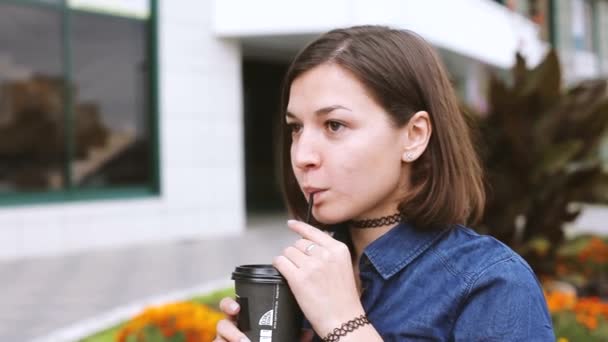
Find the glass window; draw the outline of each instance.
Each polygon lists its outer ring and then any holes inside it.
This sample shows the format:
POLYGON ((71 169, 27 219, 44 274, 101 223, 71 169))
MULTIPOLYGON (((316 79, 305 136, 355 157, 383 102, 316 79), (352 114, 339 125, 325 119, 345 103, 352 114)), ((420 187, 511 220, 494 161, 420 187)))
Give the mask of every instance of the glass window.
POLYGON ((73 94, 74 132, 75 136, 74 155, 71 164, 72 184, 79 187, 126 185, 147 185, 150 180, 150 134, 148 118, 150 101, 149 92, 150 86, 147 33, 148 29, 147 21, 81 12, 76 12, 71 15, 71 35, 72 67, 75 90, 73 94))
POLYGON ((137 188, 154 190, 156 166, 153 162, 153 107, 152 91, 151 26, 148 0, 41 0, 17 2, 0 0, 0 204, 6 195, 33 194, 56 191, 60 196, 83 189, 137 188))
POLYGON ((63 76, 61 35, 61 12, 46 6, 23 6, 0 2, 0 193, 22 191, 34 191, 60 189, 64 182, 65 148, 64 92, 65 80, 63 76))
POLYGON ((595 22, 593 12, 593 2, 586 0, 573 0, 572 5, 572 29, 573 41, 575 50, 579 50, 592 52, 596 50, 594 46, 593 35, 593 30, 595 22))
POLYGON ((62 5, 63 1, 64 0, 36 0, 34 1, 42 3, 46 4, 61 5, 62 5))

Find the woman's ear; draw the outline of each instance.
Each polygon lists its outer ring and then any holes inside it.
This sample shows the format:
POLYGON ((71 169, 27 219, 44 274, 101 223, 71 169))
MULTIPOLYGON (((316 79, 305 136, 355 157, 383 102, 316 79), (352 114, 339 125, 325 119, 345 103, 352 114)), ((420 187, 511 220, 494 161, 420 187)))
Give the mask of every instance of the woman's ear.
POLYGON ((407 124, 404 128, 404 138, 402 160, 405 162, 411 163, 417 159, 423 154, 427 147, 432 133, 432 126, 429 114, 425 111, 419 111, 412 116, 407 124))

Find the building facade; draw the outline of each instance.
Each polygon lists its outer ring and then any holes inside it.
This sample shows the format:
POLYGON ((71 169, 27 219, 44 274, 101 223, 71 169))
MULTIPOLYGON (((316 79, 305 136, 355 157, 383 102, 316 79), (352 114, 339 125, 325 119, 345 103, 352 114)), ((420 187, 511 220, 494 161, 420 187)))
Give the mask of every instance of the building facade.
POLYGON ((540 62, 548 46, 538 23, 503 4, 487 0, 425 0, 335 1, 153 0, 0 0, 0 131, 0 231, 0 259, 53 255, 136 244, 238 234, 246 228, 248 214, 285 211, 280 201, 273 150, 278 92, 283 74, 291 58, 308 41, 331 28, 361 24, 382 24, 414 30, 434 45, 443 57, 460 95, 472 106, 484 109, 485 76, 489 70, 506 70, 513 64, 517 50, 532 64, 540 62))
POLYGON ((564 80, 568 84, 585 79, 608 76, 608 1, 604 0, 503 0, 498 2, 517 13, 524 16, 540 27, 541 37, 552 44, 560 55, 564 73, 564 80))

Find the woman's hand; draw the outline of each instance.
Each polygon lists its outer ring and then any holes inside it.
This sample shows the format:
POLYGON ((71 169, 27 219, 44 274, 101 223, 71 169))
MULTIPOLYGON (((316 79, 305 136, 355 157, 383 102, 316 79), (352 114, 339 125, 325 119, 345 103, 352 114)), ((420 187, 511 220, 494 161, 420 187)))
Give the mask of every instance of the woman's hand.
MULTIPOLYGON (((235 300, 230 297, 226 297, 221 300, 219 305, 220 309, 228 318, 220 321, 219 321, 216 327, 217 336, 214 340, 214 342, 245 342, 250 340, 236 327, 236 316, 240 310, 240 306, 235 300)), ((311 342, 315 334, 310 330, 303 330, 301 335, 300 342, 311 342)))
POLYGON ((290 220, 287 226, 303 237, 292 246, 287 247, 280 256, 274 257, 273 264, 286 279, 302 311, 314 329, 320 336, 324 336, 343 323, 364 313, 356 287, 350 252, 347 246, 320 230, 303 222, 290 220), (310 247, 312 243, 315 247, 310 247))
POLYGON ((236 326, 236 316, 241 308, 236 301, 230 297, 226 297, 221 300, 219 305, 220 309, 227 317, 227 319, 220 320, 216 326, 217 336, 213 342, 244 342, 249 340, 236 326))

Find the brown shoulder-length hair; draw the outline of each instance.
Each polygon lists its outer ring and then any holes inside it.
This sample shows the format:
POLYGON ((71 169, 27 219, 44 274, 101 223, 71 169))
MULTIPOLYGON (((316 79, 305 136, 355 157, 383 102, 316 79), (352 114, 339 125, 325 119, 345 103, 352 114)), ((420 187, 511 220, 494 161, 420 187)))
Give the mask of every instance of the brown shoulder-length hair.
MULTIPOLYGON (((381 26, 356 26, 327 32, 309 44, 299 52, 288 69, 282 88, 278 147, 281 188, 288 210, 296 219, 303 219, 306 215, 308 205, 294 175, 290 155, 291 135, 285 124, 285 118, 292 82, 303 73, 323 63, 333 63, 352 73, 364 86, 371 95, 389 114, 391 123, 398 128, 407 124, 412 116, 419 111, 428 111, 433 129, 427 150, 412 164, 411 187, 399 206, 400 213, 418 228, 427 228, 456 224, 469 224, 477 222, 482 215, 485 199, 482 168, 471 137, 470 127, 464 115, 460 110, 455 94, 446 72, 434 49, 418 35, 410 31, 381 26)), ((332 229, 331 225, 325 225, 313 219, 312 223, 323 229, 332 229)))

